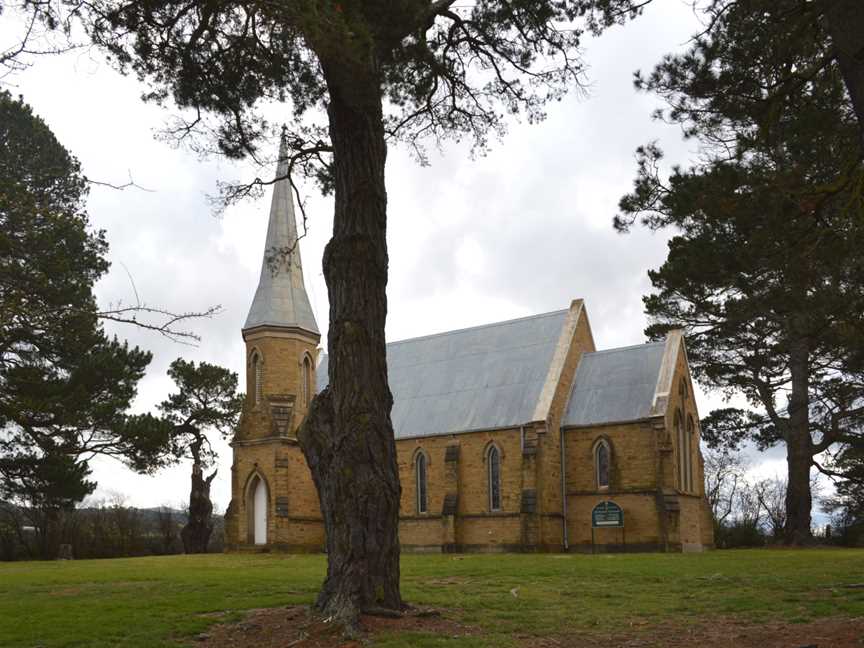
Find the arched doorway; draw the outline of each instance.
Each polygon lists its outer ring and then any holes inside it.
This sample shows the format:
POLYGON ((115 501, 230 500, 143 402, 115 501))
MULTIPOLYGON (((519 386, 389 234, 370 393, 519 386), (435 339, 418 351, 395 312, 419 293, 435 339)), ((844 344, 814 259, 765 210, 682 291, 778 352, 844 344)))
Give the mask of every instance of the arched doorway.
POLYGON ((248 541, 257 545, 267 545, 268 507, 268 491, 266 482, 257 474, 252 477, 249 485, 247 499, 247 515, 248 541))

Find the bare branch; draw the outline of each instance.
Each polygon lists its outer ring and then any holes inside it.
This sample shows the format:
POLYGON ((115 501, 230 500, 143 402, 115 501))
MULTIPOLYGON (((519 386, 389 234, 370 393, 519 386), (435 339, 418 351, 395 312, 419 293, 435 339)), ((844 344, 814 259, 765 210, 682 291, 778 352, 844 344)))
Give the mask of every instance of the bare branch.
POLYGON ((106 187, 117 190, 123 190, 129 188, 135 188, 145 192, 155 193, 155 190, 146 188, 136 183, 133 178, 130 170, 128 170, 128 181, 122 184, 118 184, 94 180, 86 176, 84 178, 86 182, 92 185, 106 187))
POLYGON ((97 316, 104 320, 133 325, 146 330, 154 331, 175 342, 193 346, 201 340, 201 336, 192 331, 178 328, 179 324, 195 319, 210 318, 223 312, 222 305, 213 306, 203 311, 176 313, 160 308, 150 307, 143 304, 134 306, 114 308, 98 312, 97 316), (153 318, 149 322, 147 318, 153 318))

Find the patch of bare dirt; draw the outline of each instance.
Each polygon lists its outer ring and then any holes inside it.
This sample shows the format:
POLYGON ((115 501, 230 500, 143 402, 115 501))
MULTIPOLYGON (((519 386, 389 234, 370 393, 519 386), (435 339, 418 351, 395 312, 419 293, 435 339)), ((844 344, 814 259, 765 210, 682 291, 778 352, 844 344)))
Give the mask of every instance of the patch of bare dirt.
POLYGON ((519 644, 525 648, 864 648, 864 619, 831 618, 805 623, 772 622, 766 623, 755 623, 729 619, 724 619, 688 625, 680 624, 662 624, 643 627, 634 627, 623 633, 577 633, 546 638, 523 637, 519 644))
MULTIPOLYGON (((344 638, 340 627, 314 616, 306 606, 251 610, 242 622, 216 625, 194 638, 190 645, 211 648, 361 648, 361 641, 351 641, 344 638)), ((388 618, 364 616, 360 622, 364 641, 371 639, 373 644, 376 635, 398 632, 422 632, 451 637, 465 636, 479 633, 479 629, 453 621, 436 610, 419 608, 411 610, 399 618, 388 618)))

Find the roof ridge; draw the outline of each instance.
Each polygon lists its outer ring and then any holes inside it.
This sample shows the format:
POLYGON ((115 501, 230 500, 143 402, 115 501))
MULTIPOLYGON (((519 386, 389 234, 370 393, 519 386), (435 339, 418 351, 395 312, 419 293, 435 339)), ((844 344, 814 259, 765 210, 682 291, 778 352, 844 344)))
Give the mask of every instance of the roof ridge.
POLYGON ((387 342, 387 346, 428 339, 439 337, 456 333, 460 333, 488 328, 495 326, 506 325, 528 320, 537 319, 567 313, 570 309, 561 309, 559 310, 536 314, 517 318, 456 329, 420 336, 387 342))
POLYGON ((617 352, 639 348, 643 348, 651 346, 658 346, 665 345, 665 341, 655 341, 653 342, 648 342, 620 347, 615 347, 608 349, 599 350, 591 352, 587 352, 583 355, 596 355, 617 352))

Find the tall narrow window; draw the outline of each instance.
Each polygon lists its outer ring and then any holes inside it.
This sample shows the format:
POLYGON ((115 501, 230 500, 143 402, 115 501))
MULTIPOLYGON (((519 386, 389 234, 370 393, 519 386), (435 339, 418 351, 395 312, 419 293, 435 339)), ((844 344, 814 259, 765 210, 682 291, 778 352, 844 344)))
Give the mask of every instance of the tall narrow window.
POLYGON ((418 513, 427 513, 427 479, 426 458, 422 451, 417 454, 415 462, 416 492, 417 494, 417 509, 418 513))
POLYGON ((686 490, 686 450, 683 423, 680 410, 675 413, 675 428, 677 451, 677 466, 678 486, 681 491, 686 490))
POLYGON ((604 440, 600 440, 596 445, 595 454, 596 480, 598 488, 608 488, 609 484, 610 450, 608 443, 604 440))
POLYGON ((695 492, 695 488, 693 470, 693 450, 695 443, 695 427, 692 415, 688 415, 686 434, 687 442, 687 483, 688 491, 695 492))
POLYGON ((302 367, 302 378, 301 383, 303 392, 302 396, 304 405, 308 408, 312 397, 312 369, 310 357, 307 353, 304 357, 302 367))
POLYGON ((500 453, 496 446, 492 446, 488 452, 488 470, 489 492, 489 506, 491 511, 497 511, 501 509, 500 474, 500 453))
POLYGON ((251 360, 251 367, 252 383, 250 391, 252 394, 254 399, 254 403, 256 406, 260 404, 262 396, 262 364, 260 354, 256 351, 254 351, 251 360))

